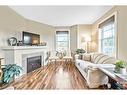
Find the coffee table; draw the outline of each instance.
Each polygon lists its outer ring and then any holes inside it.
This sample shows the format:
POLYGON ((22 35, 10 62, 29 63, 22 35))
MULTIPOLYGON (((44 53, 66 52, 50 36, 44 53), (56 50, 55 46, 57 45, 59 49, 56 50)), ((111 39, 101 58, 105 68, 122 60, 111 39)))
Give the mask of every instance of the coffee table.
POLYGON ((123 84, 127 83, 127 75, 123 75, 121 74, 115 73, 113 68, 105 68, 99 67, 98 69, 104 73, 109 77, 109 83, 111 84, 111 88, 116 89, 125 89, 123 86, 123 84))

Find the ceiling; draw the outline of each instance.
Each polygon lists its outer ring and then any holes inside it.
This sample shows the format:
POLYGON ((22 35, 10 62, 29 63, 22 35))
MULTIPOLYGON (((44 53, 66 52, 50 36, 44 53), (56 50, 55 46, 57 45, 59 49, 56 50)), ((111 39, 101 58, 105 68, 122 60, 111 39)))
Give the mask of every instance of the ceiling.
POLYGON ((33 20, 38 22, 47 24, 55 26, 69 26, 79 24, 91 24, 93 23, 98 19, 104 14, 112 8, 114 6, 8 6, 24 17, 28 19, 33 20))

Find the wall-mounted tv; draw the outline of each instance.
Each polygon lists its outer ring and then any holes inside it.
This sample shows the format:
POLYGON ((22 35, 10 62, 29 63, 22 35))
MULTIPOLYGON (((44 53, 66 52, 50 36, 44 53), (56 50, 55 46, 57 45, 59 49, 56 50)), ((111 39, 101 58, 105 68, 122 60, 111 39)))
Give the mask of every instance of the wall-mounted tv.
POLYGON ((22 33, 22 37, 24 38, 22 38, 24 46, 25 45, 36 45, 40 44, 40 35, 38 34, 31 33, 23 31, 22 33))

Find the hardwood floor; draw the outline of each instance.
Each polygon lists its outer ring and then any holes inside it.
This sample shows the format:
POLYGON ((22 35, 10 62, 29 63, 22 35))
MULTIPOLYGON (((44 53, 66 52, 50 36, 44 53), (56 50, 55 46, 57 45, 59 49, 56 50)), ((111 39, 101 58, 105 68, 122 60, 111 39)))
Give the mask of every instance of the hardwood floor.
POLYGON ((85 79, 83 78, 73 63, 57 63, 55 64, 51 64, 47 66, 43 67, 40 68, 34 71, 22 76, 21 78, 17 80, 13 83, 10 85, 14 87, 14 89, 88 89, 86 85, 85 79))

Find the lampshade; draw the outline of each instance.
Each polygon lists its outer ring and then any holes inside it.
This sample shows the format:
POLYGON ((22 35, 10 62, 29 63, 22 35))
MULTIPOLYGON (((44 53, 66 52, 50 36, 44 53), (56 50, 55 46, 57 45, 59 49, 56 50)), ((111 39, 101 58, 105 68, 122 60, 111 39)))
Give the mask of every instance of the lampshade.
POLYGON ((86 42, 90 42, 91 41, 91 37, 89 36, 87 36, 86 38, 85 36, 86 42))
POLYGON ((86 41, 85 37, 82 37, 81 40, 81 42, 86 42, 86 41))
POLYGON ((87 37, 82 37, 81 42, 90 42, 91 41, 91 37, 89 36, 85 36, 87 37))

